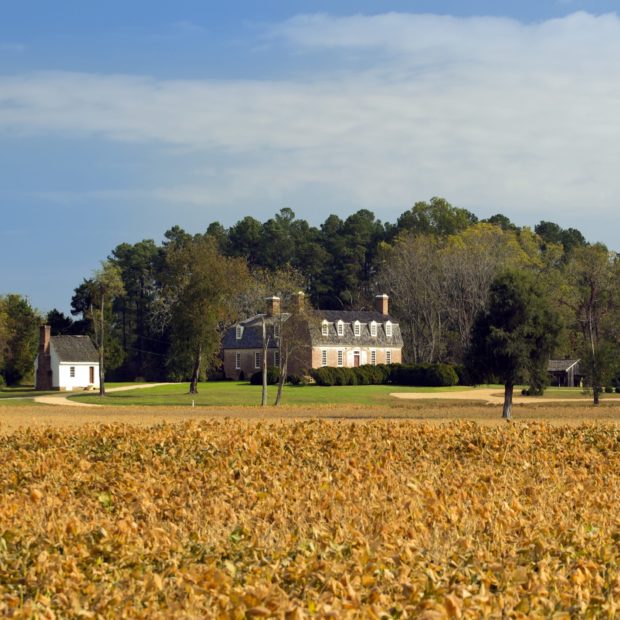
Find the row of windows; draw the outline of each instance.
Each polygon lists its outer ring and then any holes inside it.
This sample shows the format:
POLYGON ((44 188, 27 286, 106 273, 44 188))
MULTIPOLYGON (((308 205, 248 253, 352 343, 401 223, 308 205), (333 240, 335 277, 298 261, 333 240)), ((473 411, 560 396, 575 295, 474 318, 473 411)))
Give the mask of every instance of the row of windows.
MULTIPOLYGON (((254 368, 258 370, 261 368, 262 356, 262 352, 254 352, 254 368)), ((337 350, 337 367, 344 367, 344 350, 337 350)), ((328 353, 327 349, 321 349, 321 366, 328 366, 328 353)), ((235 352, 235 370, 241 370, 241 352, 235 352)), ((373 349, 370 352, 370 359, 369 363, 372 365, 377 365, 377 351, 373 349)), ((279 367, 280 363, 280 355, 279 351, 273 351, 273 365, 279 367)), ((386 350, 386 364, 392 364, 392 350, 386 350)), ((356 351, 357 356, 361 354, 356 351)))
MULTIPOLYGON (((254 352, 254 369, 261 369, 262 353, 260 352, 254 352)), ((241 353, 236 351, 235 356, 235 370, 241 370, 241 353)), ((275 351, 273 355, 273 365, 279 367, 280 363, 280 355, 279 351, 275 351)))
MULTIPOLYGON (((359 337, 361 334, 361 324, 358 320, 353 323, 353 332, 355 337, 359 337)), ((340 320, 341 321, 336 322, 336 331, 338 336, 344 336, 344 322, 340 320)), ((378 324, 374 321, 370 323, 370 333, 371 337, 377 337, 378 329, 378 324)), ((393 331, 391 322, 385 322, 385 333, 387 337, 392 337, 393 331)), ((322 326, 322 336, 328 336, 329 332, 329 324, 327 321, 323 321, 322 326)))
MULTIPOLYGON (((337 367, 344 367, 344 350, 337 350, 337 367)), ((325 367, 328 365, 328 353, 326 349, 321 349, 321 365, 325 367)), ((374 349, 370 351, 370 365, 377 365, 377 353, 374 349)), ((386 364, 392 364, 392 351, 387 349, 386 354, 386 364)), ((360 355, 359 352, 355 352, 354 355, 360 355)))

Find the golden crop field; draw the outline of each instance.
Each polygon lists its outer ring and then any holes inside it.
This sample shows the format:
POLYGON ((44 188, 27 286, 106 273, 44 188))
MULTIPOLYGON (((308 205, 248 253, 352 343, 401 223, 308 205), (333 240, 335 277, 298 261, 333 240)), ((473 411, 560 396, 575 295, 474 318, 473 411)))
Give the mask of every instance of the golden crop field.
POLYGON ((534 421, 485 427, 472 422, 429 425, 396 420, 355 423, 347 421, 260 422, 217 420, 145 427, 115 425, 21 431, 3 436, 0 447, 0 617, 82 618, 97 617, 173 618, 341 617, 386 618, 614 617, 620 604, 620 431, 613 425, 552 426, 534 421))

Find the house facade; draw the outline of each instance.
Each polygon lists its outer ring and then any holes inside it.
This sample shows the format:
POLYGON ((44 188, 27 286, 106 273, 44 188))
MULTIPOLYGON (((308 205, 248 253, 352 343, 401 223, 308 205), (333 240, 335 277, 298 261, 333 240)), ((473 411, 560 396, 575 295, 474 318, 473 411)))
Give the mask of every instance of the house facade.
POLYGON ((78 389, 99 388, 99 363, 97 350, 88 336, 51 336, 51 326, 43 325, 40 329, 39 351, 35 360, 35 390, 61 390, 70 391, 78 389))
POLYGON ((267 355, 267 365, 279 367, 281 351, 279 331, 295 312, 304 317, 302 329, 295 335, 301 342, 288 360, 288 374, 298 374, 309 369, 323 366, 346 367, 395 363, 401 363, 403 342, 398 322, 389 313, 389 299, 387 295, 378 295, 375 300, 375 311, 349 311, 315 310, 305 313, 305 301, 303 293, 299 293, 291 313, 280 313, 280 298, 272 297, 267 300, 267 311, 232 326, 225 334, 223 341, 224 374, 226 378, 236 379, 247 378, 262 368, 263 344, 263 329, 268 342, 267 355))

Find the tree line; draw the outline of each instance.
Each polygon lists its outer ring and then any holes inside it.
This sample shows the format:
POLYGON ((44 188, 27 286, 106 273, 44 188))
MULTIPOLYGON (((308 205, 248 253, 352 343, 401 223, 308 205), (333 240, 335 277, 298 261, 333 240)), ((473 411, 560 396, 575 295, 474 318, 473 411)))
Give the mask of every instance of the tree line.
MULTIPOLYGON (((210 223, 203 233, 191 234, 176 226, 165 232, 162 243, 151 240, 119 244, 105 260, 101 272, 85 278, 76 288, 71 301, 71 317, 53 309, 46 317, 54 334, 90 334, 105 352, 109 377, 124 380, 198 379, 216 367, 221 331, 237 320, 263 311, 265 297, 277 293, 286 300, 297 290, 305 290, 312 305, 324 309, 372 309, 375 293, 389 293, 392 313, 399 320, 405 343, 404 356, 409 363, 466 363, 476 319, 488 306, 492 283, 506 270, 530 274, 557 317, 558 332, 552 355, 562 358, 581 357, 595 391, 615 375, 618 349, 618 256, 600 244, 590 244, 578 230, 543 221, 532 228, 517 226, 501 213, 481 221, 472 213, 437 197, 416 203, 393 223, 381 222, 370 210, 362 209, 344 219, 332 214, 318 227, 312 226, 286 207, 264 223, 248 215, 227 229, 218 222, 210 223), (100 280, 104 275, 112 285, 107 296, 100 280)), ((3 358, 0 372, 9 383, 19 376, 15 336, 9 343, 10 321, 6 320, 8 295, 0 308, 0 342, 3 358)), ((36 351, 36 333, 29 353, 36 351)), ((17 311, 14 299, 8 315, 17 311)))

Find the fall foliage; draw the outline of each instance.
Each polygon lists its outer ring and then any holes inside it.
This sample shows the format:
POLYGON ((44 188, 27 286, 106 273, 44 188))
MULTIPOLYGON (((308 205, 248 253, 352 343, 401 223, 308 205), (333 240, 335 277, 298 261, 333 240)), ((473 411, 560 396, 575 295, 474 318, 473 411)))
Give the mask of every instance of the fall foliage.
POLYGON ((487 617, 613 617, 620 598, 620 477, 620 432, 612 426, 553 427, 536 423, 484 428, 470 422, 438 426, 391 421, 353 422, 246 423, 229 420, 138 428, 123 425, 19 432, 2 438, 0 452, 0 615, 13 618, 48 617, 275 617, 279 618, 330 617, 472 618, 487 617))

